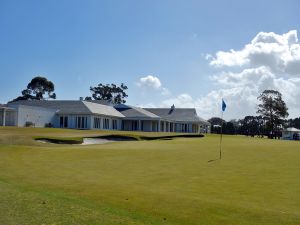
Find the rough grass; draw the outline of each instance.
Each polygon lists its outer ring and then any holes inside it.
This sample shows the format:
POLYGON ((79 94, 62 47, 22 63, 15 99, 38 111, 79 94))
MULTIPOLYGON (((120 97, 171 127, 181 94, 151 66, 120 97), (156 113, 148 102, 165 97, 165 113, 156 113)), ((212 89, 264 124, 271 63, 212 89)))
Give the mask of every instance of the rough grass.
POLYGON ((169 224, 205 224, 209 225, 268 224, 299 224, 300 218, 300 142, 262 139, 237 136, 223 136, 223 160, 213 160, 218 158, 218 136, 210 135, 203 138, 178 138, 171 140, 133 141, 86 146, 42 144, 34 141, 33 137, 41 136, 45 137, 78 138, 89 136, 114 135, 131 135, 151 137, 162 136, 166 133, 153 133, 107 132, 52 129, 17 128, 0 128, 0 224, 169 224))

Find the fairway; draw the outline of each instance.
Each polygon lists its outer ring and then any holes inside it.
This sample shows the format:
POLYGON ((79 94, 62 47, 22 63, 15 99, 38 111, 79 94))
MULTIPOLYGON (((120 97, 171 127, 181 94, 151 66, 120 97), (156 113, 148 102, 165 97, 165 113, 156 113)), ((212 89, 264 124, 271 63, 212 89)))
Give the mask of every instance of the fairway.
POLYGON ((48 225, 124 224, 154 224, 237 225, 241 224, 250 225, 262 224, 267 225, 295 225, 300 223, 300 142, 252 138, 241 136, 223 136, 223 160, 213 160, 219 158, 219 135, 207 135, 202 138, 176 138, 168 140, 153 140, 125 141, 95 145, 74 145, 42 143, 36 142, 33 137, 79 138, 111 134, 140 136, 166 135, 157 133, 115 132, 36 128, 16 128, 0 127, 0 224, 7 225, 48 225))

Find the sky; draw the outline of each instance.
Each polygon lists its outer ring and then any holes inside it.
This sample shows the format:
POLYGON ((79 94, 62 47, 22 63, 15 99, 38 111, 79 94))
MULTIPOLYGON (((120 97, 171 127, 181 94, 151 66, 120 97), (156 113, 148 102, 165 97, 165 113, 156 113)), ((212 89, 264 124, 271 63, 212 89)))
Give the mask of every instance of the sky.
POLYGON ((247 115, 255 115, 257 108, 257 96, 267 88, 280 91, 289 109, 290 118, 300 117, 300 40, 300 1, 295 0, 261 1, 254 0, 248 1, 228 1, 152 0, 123 1, 111 0, 106 1, 80 0, 56 0, 32 1, 0 0, 0 104, 18 97, 33 77, 43 76, 55 83, 55 92, 59 100, 74 100, 91 95, 89 88, 100 83, 125 83, 128 87, 127 104, 144 107, 169 107, 173 104, 177 107, 196 107, 199 116, 206 119, 221 115, 221 98, 225 100, 227 107, 223 117, 227 120, 242 118, 247 115))

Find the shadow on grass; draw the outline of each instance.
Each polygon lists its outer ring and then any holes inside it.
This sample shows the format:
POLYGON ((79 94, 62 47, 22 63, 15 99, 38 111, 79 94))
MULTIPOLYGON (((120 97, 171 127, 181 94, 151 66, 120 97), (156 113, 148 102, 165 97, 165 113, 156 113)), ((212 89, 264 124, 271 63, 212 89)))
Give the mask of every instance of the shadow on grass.
POLYGON ((218 158, 216 159, 208 160, 208 163, 215 162, 215 161, 219 161, 221 159, 218 158))

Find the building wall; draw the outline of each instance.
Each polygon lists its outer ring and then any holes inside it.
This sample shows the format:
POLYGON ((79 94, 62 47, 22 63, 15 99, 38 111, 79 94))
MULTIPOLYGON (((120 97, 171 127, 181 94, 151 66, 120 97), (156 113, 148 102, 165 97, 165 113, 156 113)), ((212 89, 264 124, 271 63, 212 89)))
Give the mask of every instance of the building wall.
MULTIPOLYGON (((96 129, 103 130, 107 129, 112 130, 112 129, 119 130, 139 130, 149 132, 184 132, 188 133, 209 132, 209 126, 200 123, 167 121, 163 120, 160 121, 156 120, 140 120, 140 118, 129 120, 107 116, 85 115, 80 114, 76 115, 55 114, 58 112, 54 109, 45 108, 41 107, 29 106, 13 104, 9 104, 9 107, 15 108, 17 112, 16 114, 7 112, 6 121, 6 125, 10 125, 25 126, 26 122, 32 122, 35 127, 45 127, 45 124, 51 123, 54 127, 59 128, 82 129, 96 129), (96 118, 98 118, 97 127, 95 124, 96 118), (78 124, 82 124, 84 126, 79 126, 78 124)), ((2 118, 0 114, 0 125, 2 118)))
POLYGON ((282 134, 282 139, 287 140, 299 140, 300 134, 300 132, 292 131, 283 131, 282 134))
POLYGON ((26 122, 31 122, 36 127, 45 127, 45 124, 50 123, 54 124, 56 110, 52 110, 39 107, 26 106, 22 105, 19 105, 15 106, 11 106, 17 109, 17 113, 15 126, 22 127, 26 126, 26 122))

